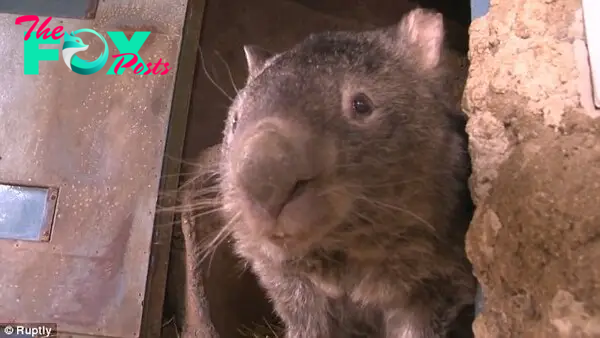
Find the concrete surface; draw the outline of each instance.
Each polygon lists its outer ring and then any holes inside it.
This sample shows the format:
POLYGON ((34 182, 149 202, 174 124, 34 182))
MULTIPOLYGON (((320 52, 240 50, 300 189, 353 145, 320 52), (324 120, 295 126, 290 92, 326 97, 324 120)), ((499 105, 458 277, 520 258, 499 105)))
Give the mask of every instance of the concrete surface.
MULTIPOLYGON (((39 322, 56 322, 61 330, 73 333, 135 338, 139 334, 151 246, 155 206, 181 33, 187 1, 143 0, 104 0, 100 4, 94 21, 52 19, 51 26, 63 24, 69 31, 81 28, 92 28, 104 35, 107 30, 125 31, 130 36, 134 30, 149 30, 151 34, 139 53, 148 61, 166 60, 173 66, 168 75, 137 76, 128 71, 119 76, 105 76, 108 65, 99 73, 85 76, 70 72, 63 61, 40 62, 40 75, 23 75, 23 33, 31 25, 15 26, 16 15, 0 14, 0 119, 0 182, 60 187, 56 218, 50 243, 25 242, 0 240, 2 271, 0 275, 0 321, 39 322)), ((85 59, 95 59, 101 50, 99 39, 89 38, 90 49, 77 55, 85 59)), ((112 54, 118 53, 111 41, 107 39, 112 54)))

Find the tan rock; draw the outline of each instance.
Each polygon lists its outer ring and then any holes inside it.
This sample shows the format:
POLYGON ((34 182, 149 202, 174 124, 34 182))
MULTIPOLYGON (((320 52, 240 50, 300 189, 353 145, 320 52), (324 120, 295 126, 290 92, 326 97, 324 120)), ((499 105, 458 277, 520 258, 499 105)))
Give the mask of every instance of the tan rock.
POLYGON ((467 237, 467 251, 484 291, 485 299, 484 312, 475 320, 474 327, 477 337, 600 337, 599 321, 600 317, 600 119, 592 119, 599 114, 590 108, 589 74, 586 69, 585 48, 580 0, 523 0, 519 1, 492 1, 489 14, 473 22, 470 31, 470 72, 462 104, 469 115, 470 150, 473 160, 472 192, 478 208, 467 237))

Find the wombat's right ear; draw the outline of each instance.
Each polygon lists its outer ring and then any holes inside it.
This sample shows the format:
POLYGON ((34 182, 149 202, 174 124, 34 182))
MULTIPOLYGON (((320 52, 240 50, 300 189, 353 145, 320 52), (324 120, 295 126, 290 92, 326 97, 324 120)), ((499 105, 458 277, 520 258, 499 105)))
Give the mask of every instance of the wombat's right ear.
POLYGON ((444 27, 442 14, 434 11, 421 8, 416 8, 404 16, 398 25, 397 32, 401 42, 398 47, 403 49, 408 48, 412 53, 412 57, 416 57, 417 61, 423 69, 430 69, 436 67, 440 61, 444 42, 444 27))
POLYGON ((274 54, 256 45, 246 45, 243 47, 247 64, 249 75, 249 77, 254 77, 257 73, 261 71, 268 59, 272 57, 274 54))

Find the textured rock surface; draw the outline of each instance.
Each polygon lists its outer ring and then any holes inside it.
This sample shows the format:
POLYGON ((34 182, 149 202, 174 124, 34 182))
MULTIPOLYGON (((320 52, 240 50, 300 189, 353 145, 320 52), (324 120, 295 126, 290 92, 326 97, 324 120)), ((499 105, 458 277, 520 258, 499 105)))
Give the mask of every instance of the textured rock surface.
POLYGON ((473 22, 470 30, 471 66, 463 103, 470 117, 468 129, 474 166, 471 188, 478 208, 467 238, 467 249, 485 293, 485 308, 474 324, 477 337, 600 337, 600 123, 599 114, 590 104, 590 90, 580 0, 538 0, 492 1, 489 14, 473 22))

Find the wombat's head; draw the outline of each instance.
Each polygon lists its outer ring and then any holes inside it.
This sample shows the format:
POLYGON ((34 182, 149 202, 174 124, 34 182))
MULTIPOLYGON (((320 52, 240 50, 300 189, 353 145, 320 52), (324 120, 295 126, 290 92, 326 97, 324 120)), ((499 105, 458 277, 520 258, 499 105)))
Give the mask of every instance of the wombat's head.
MULTIPOLYGON (((224 208, 232 221, 234 236, 261 247, 272 257, 288 257, 301 254, 314 246, 344 241, 343 234, 362 232, 367 235, 372 226, 366 213, 368 206, 389 214, 412 214, 401 206, 395 209, 394 204, 417 196, 420 187, 429 185, 431 194, 445 180, 452 181, 460 149, 448 111, 457 105, 448 93, 448 76, 444 64, 444 33, 441 15, 420 9, 408 13, 396 26, 361 33, 333 32, 312 35, 292 49, 280 54, 272 54, 259 48, 246 46, 245 50, 249 73, 248 81, 231 106, 224 136, 221 170, 224 208)), ((448 197, 441 187, 440 196, 448 197)))

